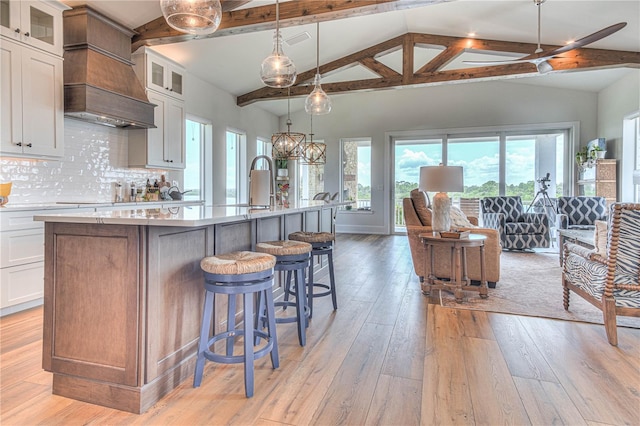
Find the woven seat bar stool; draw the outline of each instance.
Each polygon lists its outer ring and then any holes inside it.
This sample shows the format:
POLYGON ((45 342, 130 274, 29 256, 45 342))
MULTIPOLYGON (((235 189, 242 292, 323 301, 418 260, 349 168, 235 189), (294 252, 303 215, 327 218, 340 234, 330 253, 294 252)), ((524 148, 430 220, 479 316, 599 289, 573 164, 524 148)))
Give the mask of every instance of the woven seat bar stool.
MULTIPOLYGON (((310 262, 308 270, 307 292, 308 304, 310 312, 309 319, 313 314, 313 299, 316 298, 331 295, 334 310, 337 310, 337 302, 333 262, 333 249, 335 238, 334 233, 324 232, 305 232, 299 231, 288 235, 289 240, 306 242, 312 245, 311 256, 327 256, 330 282, 329 285, 321 283, 314 282, 314 269, 313 262, 310 262), (327 290, 316 293, 314 288, 319 288, 327 290)), ((285 300, 289 294, 285 292, 285 300)))
POLYGON ((193 385, 198 388, 201 383, 206 360, 225 364, 244 363, 245 391, 247 397, 253 396, 254 386, 254 360, 270 353, 273 369, 278 368, 279 360, 275 320, 275 314, 272 290, 274 270, 276 258, 270 254, 245 251, 240 251, 203 258, 200 265, 204 273, 205 298, 193 385), (228 296, 227 330, 210 336, 211 323, 214 318, 215 299, 218 294, 228 296), (266 301, 267 331, 254 329, 254 294, 262 295, 266 301), (236 307, 236 295, 243 295, 244 320, 243 329, 236 329, 235 319, 236 307), (244 336, 244 355, 233 355, 234 341, 237 336, 244 336), (215 343, 226 339, 226 354, 218 354, 211 348, 215 343), (260 344, 260 339, 266 342, 262 347, 254 348, 260 344))
MULTIPOLYGON (((276 257, 275 271, 286 271, 285 293, 290 292, 291 274, 294 273, 295 293, 303 296, 296 298, 295 302, 287 300, 283 301, 276 301, 274 306, 285 308, 291 306, 296 306, 296 315, 287 317, 276 317, 276 323, 286 323, 297 322, 299 342, 301 346, 305 346, 306 342, 306 328, 308 325, 308 319, 310 311, 307 305, 305 288, 304 271, 310 264, 312 245, 306 242, 294 241, 271 241, 267 242, 261 242, 256 244, 256 251, 273 255, 276 257)), ((260 297, 259 307, 257 320, 264 324, 264 310, 262 300, 260 297)))

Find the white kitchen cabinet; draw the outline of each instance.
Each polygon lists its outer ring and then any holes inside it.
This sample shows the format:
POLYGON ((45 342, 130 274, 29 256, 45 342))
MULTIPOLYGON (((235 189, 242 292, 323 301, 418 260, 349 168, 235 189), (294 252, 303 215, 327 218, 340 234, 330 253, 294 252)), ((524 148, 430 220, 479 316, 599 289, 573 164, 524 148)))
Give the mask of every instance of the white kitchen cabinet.
POLYGON ((134 68, 138 77, 148 89, 157 91, 159 93, 183 100, 184 96, 185 71, 183 67, 175 62, 161 55, 146 47, 142 47, 133 54, 134 68))
POLYGON ((63 87, 63 63, 61 58, 3 38, 0 47, 1 61, 0 89, 2 94, 0 102, 0 150, 2 154, 26 157, 59 157, 63 155, 64 137, 64 121, 63 110, 64 106, 63 87))
MULTIPOLYGON (((34 221, 33 216, 41 214, 52 214, 71 211, 68 209, 55 209, 51 210, 36 210, 2 211, 0 215, 0 317, 42 304, 44 288, 44 223, 34 221)), ((89 211, 94 209, 77 209, 73 212, 89 211)))
POLYGON ((70 7, 56 1, 36 1, 2 0, 0 4, 0 33, 8 38, 57 55, 62 57, 63 51, 63 37, 62 12, 70 7))
POLYGON ((183 101, 148 90, 147 89, 148 101, 156 105, 154 112, 154 122, 157 127, 152 129, 129 131, 129 167, 137 167, 171 169, 185 169, 185 137, 186 130, 185 123, 186 115, 183 101))

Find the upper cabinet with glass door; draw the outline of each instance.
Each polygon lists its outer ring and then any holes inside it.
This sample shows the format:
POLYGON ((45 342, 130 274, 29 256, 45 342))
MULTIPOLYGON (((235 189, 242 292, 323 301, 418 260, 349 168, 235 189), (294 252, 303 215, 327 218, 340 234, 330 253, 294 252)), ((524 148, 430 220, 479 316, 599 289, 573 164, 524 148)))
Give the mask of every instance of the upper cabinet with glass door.
POLYGON ((183 67, 167 58, 158 54, 152 50, 142 46, 134 55, 134 61, 136 61, 136 72, 139 78, 143 79, 147 88, 178 99, 184 99, 184 91, 185 71, 183 67), (141 60, 144 60, 144 65, 137 62, 141 60), (142 73, 140 65, 143 65, 144 70, 142 73))
POLYGON ((70 8, 57 1, 34 1, 0 0, 0 30, 2 35, 12 39, 59 56, 63 55, 63 37, 62 12, 70 8))

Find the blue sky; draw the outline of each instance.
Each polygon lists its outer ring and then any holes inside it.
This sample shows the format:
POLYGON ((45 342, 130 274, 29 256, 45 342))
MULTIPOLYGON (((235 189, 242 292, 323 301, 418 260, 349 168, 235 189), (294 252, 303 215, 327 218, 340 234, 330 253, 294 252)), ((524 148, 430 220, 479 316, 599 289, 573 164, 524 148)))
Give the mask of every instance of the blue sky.
MULTIPOLYGON (((463 166, 465 173, 465 186, 479 185, 491 180, 498 181, 499 153, 499 146, 497 141, 475 141, 467 143, 457 143, 449 145, 449 165, 463 166)), ((440 144, 409 144, 396 146, 396 181, 418 182, 419 170, 420 166, 438 165, 442 160, 440 144)), ((508 184, 516 184, 533 180, 536 178, 534 169, 535 165, 535 143, 532 139, 522 141, 513 141, 508 144, 506 159, 506 179, 508 184)))

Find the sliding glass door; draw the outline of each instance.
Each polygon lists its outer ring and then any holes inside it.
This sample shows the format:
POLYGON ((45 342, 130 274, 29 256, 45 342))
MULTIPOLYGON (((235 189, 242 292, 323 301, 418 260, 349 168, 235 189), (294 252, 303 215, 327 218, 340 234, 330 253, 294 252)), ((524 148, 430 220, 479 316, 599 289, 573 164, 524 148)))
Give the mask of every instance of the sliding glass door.
POLYGON ((554 222, 553 205, 557 196, 563 195, 563 182, 565 177, 566 157, 569 129, 549 130, 539 131, 501 131, 480 133, 450 134, 434 137, 393 138, 393 154, 393 228, 394 232, 404 232, 404 217, 402 209, 402 199, 409 196, 410 191, 418 186, 420 167, 441 164, 462 166, 464 171, 464 192, 450 194, 454 205, 459 206, 469 215, 479 216, 479 200, 484 197, 503 195, 521 195, 525 209, 536 211, 545 211, 551 216, 550 221, 554 222))

